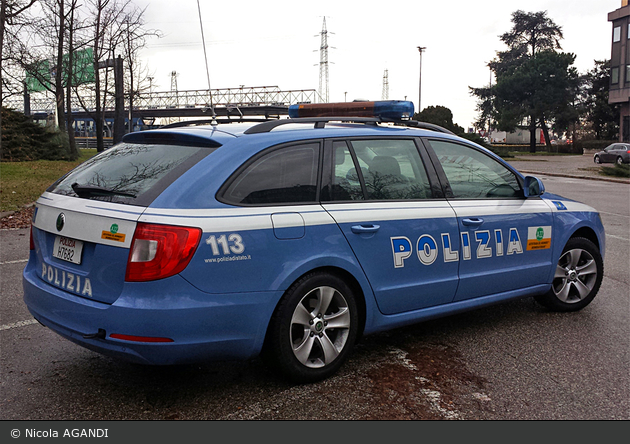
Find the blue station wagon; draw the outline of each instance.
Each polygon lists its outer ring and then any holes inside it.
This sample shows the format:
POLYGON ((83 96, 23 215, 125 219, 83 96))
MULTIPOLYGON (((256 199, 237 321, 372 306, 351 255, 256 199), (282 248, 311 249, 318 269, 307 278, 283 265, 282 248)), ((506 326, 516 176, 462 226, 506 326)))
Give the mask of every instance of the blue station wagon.
POLYGON ((256 123, 200 124, 194 123, 125 135, 123 142, 87 161, 50 186, 37 201, 32 225, 30 258, 23 274, 24 300, 35 319, 67 339, 97 352, 145 364, 180 364, 205 360, 248 359, 263 354, 286 376, 300 382, 321 380, 337 372, 361 336, 518 298, 532 297, 553 311, 576 311, 590 304, 602 282, 605 235, 599 213, 587 205, 545 192, 540 179, 525 177, 493 153, 442 128, 401 118, 414 114, 411 101, 291 106, 289 118, 256 123))

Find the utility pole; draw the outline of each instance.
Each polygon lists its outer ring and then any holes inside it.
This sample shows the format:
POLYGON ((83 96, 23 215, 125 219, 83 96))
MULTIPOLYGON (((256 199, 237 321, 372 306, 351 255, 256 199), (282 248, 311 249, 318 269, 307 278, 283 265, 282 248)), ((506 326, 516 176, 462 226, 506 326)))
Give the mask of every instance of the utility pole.
MULTIPOLYGON (((178 74, 176 71, 172 71, 170 75, 171 79, 171 93, 174 93, 175 107, 179 107, 178 92, 177 80, 178 74)), ((174 118, 170 118, 168 122, 172 122, 174 118)), ((175 118, 178 122, 182 120, 179 118, 175 118)), ((171 99, 172 101, 173 97, 171 94, 171 99)), ((209 94, 211 94, 210 90, 209 89, 209 94)), ((213 111, 214 114, 214 108, 212 111, 213 111)))
MULTIPOLYGON (((125 133, 124 99, 124 81, 123 60, 120 55, 114 59, 114 70, 115 92, 115 108, 114 117, 113 140, 113 144, 116 144, 120 142, 125 133)), ((131 122, 129 122, 130 128, 131 126, 131 122)))
POLYGON ((320 46, 319 81, 319 94, 325 103, 329 102, 329 71, 328 50, 329 48, 327 40, 328 32, 326 26, 326 21, 324 16, 322 30, 320 34, 321 38, 320 46))
POLYGON ((389 86, 388 75, 388 71, 389 70, 385 69, 383 77, 382 96, 382 100, 388 100, 389 98, 389 86))
POLYGON ((422 47, 418 46, 419 53, 420 55, 419 76, 419 83, 418 104, 418 108, 417 112, 419 113, 422 111, 421 104, 421 98, 422 78, 422 54, 426 47, 422 47))

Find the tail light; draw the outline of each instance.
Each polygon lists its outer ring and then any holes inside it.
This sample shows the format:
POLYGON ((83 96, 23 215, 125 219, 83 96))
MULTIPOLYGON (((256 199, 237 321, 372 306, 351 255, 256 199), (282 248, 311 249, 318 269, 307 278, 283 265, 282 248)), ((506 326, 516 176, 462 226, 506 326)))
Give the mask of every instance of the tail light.
POLYGON ((125 280, 134 282, 157 280, 172 276, 179 273, 185 269, 195 252, 200 240, 202 231, 198 228, 138 223, 132 240, 130 252, 128 258, 125 280))
POLYGON ((34 250, 35 249, 35 245, 33 235, 33 226, 31 223, 30 230, 30 250, 34 250))

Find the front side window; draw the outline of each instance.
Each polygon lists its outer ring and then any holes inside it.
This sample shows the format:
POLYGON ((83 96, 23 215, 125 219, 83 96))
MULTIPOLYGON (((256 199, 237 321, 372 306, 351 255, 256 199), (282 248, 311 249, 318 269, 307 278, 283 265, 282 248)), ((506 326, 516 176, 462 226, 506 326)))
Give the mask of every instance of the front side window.
POLYGON ((364 194, 357 168, 349 148, 345 142, 333 142, 333 149, 334 169, 333 174, 331 192, 331 200, 335 201, 356 200, 364 200, 364 194))
POLYGON ((223 195, 223 199, 226 203, 237 204, 278 204, 315 202, 317 198, 317 182, 319 159, 319 143, 306 144, 280 148, 267 152, 240 171, 237 175, 229 184, 223 195))
POLYGON ((518 179, 514 173, 491 157, 471 147, 447 141, 431 140, 430 144, 437 156, 450 185, 454 198, 473 199, 489 199, 522 197, 522 192, 518 179))

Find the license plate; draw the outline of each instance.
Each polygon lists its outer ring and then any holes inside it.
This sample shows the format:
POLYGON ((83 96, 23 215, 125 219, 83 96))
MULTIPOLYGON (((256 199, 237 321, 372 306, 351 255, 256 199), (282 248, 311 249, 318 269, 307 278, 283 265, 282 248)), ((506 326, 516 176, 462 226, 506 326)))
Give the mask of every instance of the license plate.
POLYGON ((81 259, 83 246, 83 242, 81 241, 57 235, 55 239, 52 255, 56 258, 77 264, 81 264, 81 259))

